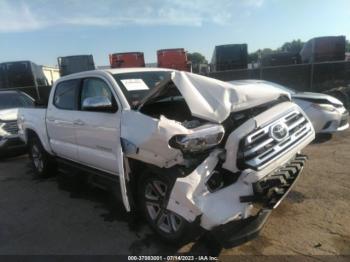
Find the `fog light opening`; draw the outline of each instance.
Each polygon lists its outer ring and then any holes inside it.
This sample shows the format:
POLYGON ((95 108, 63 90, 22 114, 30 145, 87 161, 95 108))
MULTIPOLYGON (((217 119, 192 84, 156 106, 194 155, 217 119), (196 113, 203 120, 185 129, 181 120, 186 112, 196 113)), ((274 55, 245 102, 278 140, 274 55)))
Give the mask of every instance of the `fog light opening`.
POLYGON ((217 171, 213 171, 210 177, 206 183, 208 190, 212 193, 224 187, 224 180, 223 175, 222 173, 217 171))

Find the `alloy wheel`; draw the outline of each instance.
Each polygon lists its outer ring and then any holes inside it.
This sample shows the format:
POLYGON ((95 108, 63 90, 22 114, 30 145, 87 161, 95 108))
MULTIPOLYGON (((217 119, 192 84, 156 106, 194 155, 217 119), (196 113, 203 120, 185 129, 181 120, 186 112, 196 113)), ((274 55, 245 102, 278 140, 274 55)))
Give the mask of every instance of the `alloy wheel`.
POLYGON ((34 165, 38 172, 42 172, 44 165, 43 156, 37 145, 33 145, 32 148, 31 153, 34 165))
POLYGON ((155 225, 162 231, 169 234, 177 232, 181 227, 183 223, 183 219, 179 216, 173 212, 166 209, 167 201, 166 196, 167 198, 167 194, 168 186, 163 182, 158 180, 154 180, 147 183, 145 189, 145 202, 147 211, 149 216, 155 225))

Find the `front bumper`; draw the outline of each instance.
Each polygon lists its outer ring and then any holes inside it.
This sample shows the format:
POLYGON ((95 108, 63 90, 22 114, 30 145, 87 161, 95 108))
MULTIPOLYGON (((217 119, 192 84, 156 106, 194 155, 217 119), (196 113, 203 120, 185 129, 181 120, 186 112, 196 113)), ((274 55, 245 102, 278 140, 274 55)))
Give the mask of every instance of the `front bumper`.
POLYGON ((3 137, 0 141, 0 154, 3 156, 7 156, 5 155, 19 152, 24 152, 24 151, 26 148, 26 146, 22 140, 17 136, 12 136, 14 137, 3 137))
POLYGON ((345 113, 344 112, 340 121, 339 126, 337 130, 337 131, 341 131, 346 130, 349 126, 349 113, 347 110, 345 113))
POLYGON ((349 127, 349 115, 348 111, 346 111, 340 115, 328 114, 330 115, 326 118, 330 119, 326 122, 324 124, 322 128, 318 133, 333 133, 345 130, 349 127))
POLYGON ((287 165, 276 172, 265 177, 254 184, 254 195, 242 196, 240 199, 241 202, 250 202, 250 203, 262 205, 262 209, 255 215, 244 219, 231 221, 223 225, 218 226, 212 229, 209 233, 225 248, 230 248, 244 243, 258 236, 264 225, 267 221, 273 209, 277 207, 288 194, 298 179, 303 169, 305 163, 306 157, 302 155, 297 155, 295 159, 289 162, 287 165))

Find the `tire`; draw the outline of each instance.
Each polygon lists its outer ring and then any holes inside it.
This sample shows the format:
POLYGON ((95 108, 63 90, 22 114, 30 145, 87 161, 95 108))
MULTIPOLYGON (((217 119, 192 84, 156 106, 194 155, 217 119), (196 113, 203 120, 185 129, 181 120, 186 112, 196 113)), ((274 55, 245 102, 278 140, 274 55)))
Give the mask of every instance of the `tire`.
POLYGON ((34 137, 30 140, 29 145, 29 156, 31 163, 33 169, 36 176, 40 178, 45 178, 50 176, 54 173, 55 163, 51 160, 49 155, 45 150, 42 145, 40 141, 37 137, 34 137))
POLYGON ((171 211, 166 209, 166 205, 168 201, 171 190, 173 184, 168 177, 151 174, 146 174, 139 180, 138 187, 138 198, 140 211, 142 212, 151 228, 165 241, 169 243, 183 243, 189 240, 191 230, 189 230, 191 225, 193 225, 180 216, 171 211))

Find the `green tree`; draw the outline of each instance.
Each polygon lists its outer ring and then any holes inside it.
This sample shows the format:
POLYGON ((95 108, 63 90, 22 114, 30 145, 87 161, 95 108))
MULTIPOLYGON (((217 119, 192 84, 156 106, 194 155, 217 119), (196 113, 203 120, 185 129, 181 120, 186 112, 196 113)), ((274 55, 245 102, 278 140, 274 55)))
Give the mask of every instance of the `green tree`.
POLYGON ((350 52, 350 41, 348 40, 346 40, 346 52, 350 52))
POLYGON ((192 65, 197 65, 205 63, 207 63, 206 57, 201 54, 197 52, 193 52, 195 53, 188 53, 187 56, 189 61, 191 61, 192 65))
POLYGON ((280 47, 274 50, 270 48, 268 48, 260 49, 248 55, 248 62, 250 63, 260 61, 258 60, 266 55, 274 53, 283 52, 299 53, 302 48, 304 44, 300 39, 296 39, 298 40, 293 40, 290 42, 286 42, 280 47))
POLYGON ((301 39, 297 39, 290 42, 286 42, 279 48, 281 51, 295 53, 299 53, 302 48, 304 44, 305 43, 300 40, 301 39))
POLYGON ((256 62, 259 61, 260 58, 266 56, 264 55, 270 54, 276 52, 276 50, 273 50, 269 48, 263 48, 265 49, 260 49, 254 52, 249 54, 248 57, 248 63, 256 62))
POLYGON ((191 62, 192 66, 192 72, 197 73, 199 73, 200 64, 206 64, 208 63, 205 57, 201 54, 197 52, 193 52, 195 53, 188 53, 187 56, 188 60, 191 62))
POLYGON ((257 50, 256 52, 250 53, 248 55, 248 63, 250 63, 257 62, 259 58, 259 55, 257 50))

